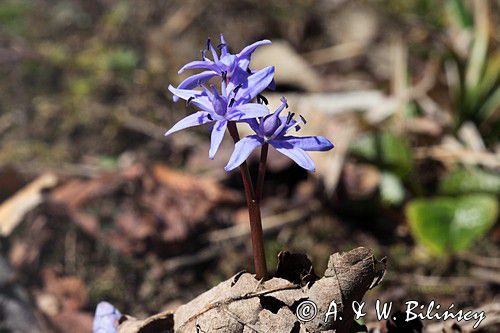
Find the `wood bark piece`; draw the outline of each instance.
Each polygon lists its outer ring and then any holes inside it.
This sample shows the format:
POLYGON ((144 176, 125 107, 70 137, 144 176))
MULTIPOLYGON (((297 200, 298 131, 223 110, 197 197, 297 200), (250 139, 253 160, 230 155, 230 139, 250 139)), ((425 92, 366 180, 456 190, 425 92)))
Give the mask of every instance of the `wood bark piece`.
POLYGON ((379 283, 385 271, 385 261, 376 260, 370 249, 360 247, 345 253, 336 253, 330 256, 328 267, 323 277, 319 278, 315 275, 312 266, 305 255, 281 253, 279 267, 280 276, 290 278, 293 282, 279 276, 266 281, 257 281, 251 273, 241 272, 204 293, 179 308, 173 313, 165 313, 153 316, 142 321, 127 317, 122 318, 123 322, 118 333, 143 333, 154 332, 148 327, 155 327, 156 332, 232 332, 236 333, 259 332, 282 332, 286 333, 335 331, 339 332, 349 332, 353 319, 351 303, 355 301, 360 302, 366 291, 379 283), (297 306, 305 300, 314 302, 318 307, 317 317, 308 322, 300 322, 295 314, 297 306), (335 322, 332 315, 324 322, 325 315, 332 301, 336 302, 338 310, 337 317, 343 317, 335 322), (297 267, 293 266, 292 262, 297 262, 297 267))

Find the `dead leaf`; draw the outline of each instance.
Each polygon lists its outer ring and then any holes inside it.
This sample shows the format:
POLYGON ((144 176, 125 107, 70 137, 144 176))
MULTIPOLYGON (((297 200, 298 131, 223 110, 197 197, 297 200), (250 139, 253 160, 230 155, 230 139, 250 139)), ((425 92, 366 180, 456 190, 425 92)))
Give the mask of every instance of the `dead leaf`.
MULTIPOLYGON (((385 264, 375 259, 371 250, 364 248, 358 248, 346 253, 336 253, 331 256, 325 275, 320 279, 304 287, 282 278, 276 277, 264 282, 256 280, 252 274, 241 272, 197 297, 190 302, 178 308, 173 316, 169 313, 160 314, 141 321, 127 319, 120 327, 119 333, 154 332, 150 330, 143 330, 145 323, 152 325, 157 324, 157 330, 162 329, 169 333, 174 326, 176 332, 212 332, 216 331, 229 332, 289 332, 303 330, 314 332, 333 330, 340 332, 348 332, 353 318, 352 308, 346 305, 354 301, 360 301, 374 280, 379 280, 385 270, 385 264), (321 314, 308 323, 300 323, 295 314, 295 307, 303 300, 312 300, 318 307, 318 313, 322 314, 326 312, 331 301, 334 300, 339 306, 338 314, 344 318, 342 321, 334 321, 331 315, 329 322, 324 322, 321 314)), ((283 259, 289 264, 286 270, 293 272, 303 271, 306 266, 292 267, 294 260, 283 259)), ((294 254, 283 255, 294 259, 294 254)))
POLYGON ((43 199, 42 193, 44 189, 55 186, 57 182, 57 177, 53 174, 48 173, 40 176, 32 182, 24 187, 10 198, 1 204, 0 209, 0 236, 8 236, 22 220, 25 214, 40 204, 43 199))
POLYGON ((65 311, 51 317, 52 324, 56 327, 58 332, 64 333, 68 332, 75 333, 88 333, 92 331, 92 326, 93 318, 90 314, 82 312, 65 311))
POLYGON ((275 65, 275 80, 281 85, 293 86, 305 91, 320 91, 322 86, 320 77, 316 71, 297 53, 287 41, 281 40, 274 40, 273 44, 257 49, 252 56, 252 65, 256 68, 261 68, 272 65, 275 65), (270 61, 272 58, 272 64, 270 61))

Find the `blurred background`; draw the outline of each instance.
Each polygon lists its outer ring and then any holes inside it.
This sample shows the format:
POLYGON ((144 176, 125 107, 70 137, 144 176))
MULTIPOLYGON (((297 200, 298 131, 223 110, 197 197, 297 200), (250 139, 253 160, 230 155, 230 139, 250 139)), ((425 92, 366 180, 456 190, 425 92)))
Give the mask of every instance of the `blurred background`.
MULTIPOLYGON (((176 75, 182 64, 199 58, 207 37, 217 40, 222 32, 234 53, 258 39, 272 39, 273 45, 260 48, 250 63, 253 69, 276 64, 276 91, 264 94, 274 108, 283 94, 288 98, 291 111, 302 114, 308 121, 303 132, 326 135, 337 146, 331 152, 312 155, 319 169, 312 175, 271 151, 263 204, 268 267, 274 268, 280 250, 307 253, 321 275, 331 253, 363 246, 372 248, 379 257, 387 256, 388 270, 383 283, 365 296, 369 302, 378 299, 403 304, 405 300, 438 301, 445 307, 489 309, 483 331, 497 332, 500 315, 500 229, 498 223, 498 196, 500 192, 500 102, 499 1, 475 0, 416 0, 178 1, 76 0, 72 1, 2 0, 0 10, 0 332, 90 332, 93 311, 100 300, 108 300, 123 312, 140 317, 175 308, 241 270, 253 270, 246 208, 239 174, 222 170, 233 149, 228 136, 214 161, 208 160, 208 128, 202 127, 164 138, 164 131, 192 110, 172 101, 167 84, 177 85, 188 73, 176 75)), ((370 327, 381 326, 370 312, 364 322, 370 327)), ((427 329, 442 332, 441 322, 427 322, 427 329)), ((251 171, 256 172, 257 156, 251 157, 251 171)))

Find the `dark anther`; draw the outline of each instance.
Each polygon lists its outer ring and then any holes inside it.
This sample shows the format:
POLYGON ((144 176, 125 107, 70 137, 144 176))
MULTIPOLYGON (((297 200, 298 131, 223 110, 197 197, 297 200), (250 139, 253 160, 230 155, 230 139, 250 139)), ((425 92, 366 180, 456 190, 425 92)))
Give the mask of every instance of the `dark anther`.
POLYGON ((220 50, 227 45, 224 43, 222 43, 220 44, 216 47, 220 50))
POLYGON ((211 121, 213 121, 214 120, 212 116, 209 114, 207 114, 207 118, 211 121))
POLYGON ((250 68, 248 67, 247 66, 247 70, 246 70, 248 74, 252 74, 252 72, 250 68))
POLYGON ((206 46, 206 50, 210 50, 210 47, 211 41, 209 37, 207 40, 206 46))
POLYGON ((287 102, 285 102, 285 107, 288 108, 289 108, 289 106, 287 102))
POLYGON ((199 78, 197 81, 197 85, 199 86, 203 84, 203 80, 202 82, 199 78))
POLYGON ((299 115, 300 119, 302 120, 304 124, 307 124, 307 122, 305 118, 301 115, 299 115))
POLYGON ((231 107, 232 107, 235 102, 235 100, 236 99, 232 98, 231 99, 228 106, 231 107))
POLYGON ((191 98, 190 96, 186 102, 186 106, 189 105, 192 100, 196 98, 193 96, 191 96, 191 98))
POLYGON ((298 131, 302 128, 301 127, 300 125, 296 125, 295 128, 296 131, 298 131))
POLYGON ((241 82, 240 84, 237 85, 233 90, 234 94, 238 94, 237 93, 242 86, 241 82))
POLYGON ((265 105, 268 105, 269 101, 268 103, 267 97, 266 99, 263 95, 259 94, 258 93, 257 98, 263 101, 265 105))
POLYGON ((286 124, 289 124, 293 118, 295 114, 296 113, 288 113, 287 117, 286 124))
POLYGON ((227 81, 227 71, 222 71, 221 74, 222 79, 225 81, 227 81))
POLYGON ((206 54, 207 50, 205 49, 203 50, 201 50, 202 60, 205 60, 206 58, 206 54))

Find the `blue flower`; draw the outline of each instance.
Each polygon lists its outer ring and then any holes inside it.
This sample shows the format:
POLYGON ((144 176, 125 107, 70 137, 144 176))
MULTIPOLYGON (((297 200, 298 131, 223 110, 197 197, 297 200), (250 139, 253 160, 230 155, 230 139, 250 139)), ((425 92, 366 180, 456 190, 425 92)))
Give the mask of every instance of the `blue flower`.
MULTIPOLYGON (((270 40, 262 40, 247 46, 237 54, 232 54, 228 51, 228 47, 222 34, 220 36, 220 43, 218 47, 220 51, 220 57, 211 42, 208 38, 206 47, 202 52, 202 60, 192 61, 185 65, 179 70, 179 74, 188 69, 206 69, 202 72, 191 76, 187 78, 179 84, 178 89, 192 89, 206 82, 216 76, 225 76, 228 81, 236 82, 236 85, 244 80, 253 73, 249 68, 250 59, 251 55, 259 46, 263 45, 272 44, 270 40), (213 59, 207 58, 207 51, 210 51, 213 59)), ((269 84, 272 89, 273 86, 273 80, 269 84)), ((174 101, 178 100, 178 96, 174 96, 174 101)))
POLYGON ((237 122, 265 116, 270 114, 266 106, 256 103, 250 103, 258 94, 266 88, 273 79, 274 71, 274 67, 271 66, 263 69, 247 77, 244 82, 236 85, 232 82, 227 83, 223 78, 221 85, 221 95, 213 85, 209 89, 203 86, 203 90, 195 90, 179 89, 169 86, 169 90, 176 96, 185 100, 189 103, 194 105, 201 110, 184 118, 175 124, 165 135, 169 135, 183 129, 207 123, 215 123, 212 130, 211 139, 211 144, 209 152, 209 158, 213 159, 223 138, 227 125, 228 120, 237 122))
POLYGON ((120 311, 116 309, 113 305, 107 302, 101 302, 96 306, 95 316, 93 322, 93 333, 118 333, 118 321, 122 315, 121 315, 120 311))
MULTIPOLYGON (((237 167, 245 161, 253 150, 262 145, 268 143, 281 153, 289 157, 300 166, 310 171, 315 171, 315 167, 313 162, 305 151, 327 151, 333 148, 333 144, 329 140, 322 136, 311 136, 299 137, 286 135, 291 128, 300 129, 300 125, 294 118, 294 114, 289 112, 287 116, 280 115, 287 105, 286 98, 281 98, 282 105, 273 113, 263 117, 258 121, 254 119, 247 121, 256 134, 245 137, 236 143, 235 148, 231 157, 225 168, 227 172, 237 167)), ((304 124, 306 120, 300 117, 304 124)))

